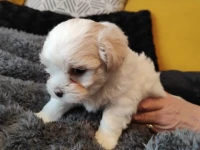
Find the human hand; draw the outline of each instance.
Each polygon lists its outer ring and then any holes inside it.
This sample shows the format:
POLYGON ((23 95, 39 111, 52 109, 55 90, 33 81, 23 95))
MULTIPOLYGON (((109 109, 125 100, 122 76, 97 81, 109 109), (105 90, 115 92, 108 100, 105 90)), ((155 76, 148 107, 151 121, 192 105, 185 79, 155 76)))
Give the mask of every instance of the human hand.
POLYGON ((138 107, 138 113, 132 117, 136 123, 149 124, 153 125, 152 130, 156 132, 159 132, 167 130, 173 130, 177 128, 186 128, 192 130, 200 130, 200 107, 191 103, 188 102, 183 99, 180 98, 169 94, 167 94, 165 98, 159 98, 157 99, 153 98, 149 98, 142 101, 141 102, 138 107))

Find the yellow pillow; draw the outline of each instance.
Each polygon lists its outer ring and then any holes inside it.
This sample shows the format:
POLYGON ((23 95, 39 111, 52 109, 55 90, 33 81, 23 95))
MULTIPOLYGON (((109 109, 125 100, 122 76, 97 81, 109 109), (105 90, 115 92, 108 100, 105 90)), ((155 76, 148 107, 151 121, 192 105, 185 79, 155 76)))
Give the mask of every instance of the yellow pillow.
POLYGON ((158 58, 158 62, 161 70, 166 70, 173 69, 185 71, 200 71, 200 0, 128 0, 126 5, 125 10, 130 11, 136 11, 145 9, 150 10, 152 18, 154 42, 156 47, 156 51, 158 58))
POLYGON ((22 5, 24 4, 25 0, 7 0, 15 4, 22 5))

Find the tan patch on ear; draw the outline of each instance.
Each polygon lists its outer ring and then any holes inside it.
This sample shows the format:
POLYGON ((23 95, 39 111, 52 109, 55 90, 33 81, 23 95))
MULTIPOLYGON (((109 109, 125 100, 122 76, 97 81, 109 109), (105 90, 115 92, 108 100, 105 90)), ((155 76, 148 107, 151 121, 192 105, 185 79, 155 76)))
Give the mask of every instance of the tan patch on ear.
POLYGON ((108 23, 112 26, 105 26, 102 30, 99 36, 101 36, 99 40, 99 48, 101 57, 106 64, 107 66, 108 71, 113 71, 120 66, 123 62, 127 54, 129 49, 128 46, 128 42, 126 37, 120 29, 116 26, 110 23, 108 23), (103 55, 105 56, 102 56, 103 55))
POLYGON ((77 48, 76 50, 70 58, 68 58, 70 63, 71 63, 71 66, 75 68, 78 67, 82 67, 88 69, 95 69, 100 66, 102 62, 99 56, 98 47, 97 39, 97 35, 99 31, 100 30, 105 27, 101 24, 96 22, 91 22, 91 27, 89 31, 87 31, 84 37, 81 42, 81 43, 77 48))
POLYGON ((105 46, 106 51, 106 55, 107 59, 106 64, 107 62, 107 67, 108 71, 113 71, 120 66, 123 62, 123 61, 127 54, 127 46, 123 44, 120 40, 116 40, 111 38, 105 38, 103 43, 107 46, 105 46))

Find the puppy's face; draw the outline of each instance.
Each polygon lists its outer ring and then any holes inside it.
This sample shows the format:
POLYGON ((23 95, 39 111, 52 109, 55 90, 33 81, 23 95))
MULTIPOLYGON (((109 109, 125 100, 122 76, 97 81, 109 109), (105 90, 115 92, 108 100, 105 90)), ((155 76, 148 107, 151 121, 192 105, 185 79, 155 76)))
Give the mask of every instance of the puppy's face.
POLYGON ((110 23, 97 23, 93 21, 89 20, 79 19, 73 19, 62 23, 55 27, 49 34, 44 44, 43 49, 40 55, 41 63, 45 65, 47 73, 49 73, 50 77, 47 82, 47 89, 51 96, 69 103, 77 103, 83 100, 87 100, 90 96, 96 93, 105 83, 110 75, 112 71, 116 70, 122 63, 126 55, 127 51, 121 48, 127 48, 127 40, 126 38, 118 27, 110 23), (118 34, 114 36, 112 34, 118 34))

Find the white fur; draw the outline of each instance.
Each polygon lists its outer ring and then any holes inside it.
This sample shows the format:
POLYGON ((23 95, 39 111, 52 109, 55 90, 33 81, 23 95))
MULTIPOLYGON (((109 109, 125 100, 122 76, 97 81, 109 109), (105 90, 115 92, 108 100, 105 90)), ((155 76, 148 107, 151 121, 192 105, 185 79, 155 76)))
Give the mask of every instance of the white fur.
POLYGON ((143 53, 139 55, 128 48, 127 38, 117 26, 111 23, 97 23, 91 20, 77 19, 73 19, 62 23, 55 27, 49 34, 46 40, 42 51, 40 55, 41 61, 46 67, 46 70, 51 76, 47 83, 47 89, 51 96, 50 100, 41 111, 37 115, 42 118, 46 122, 59 120, 66 111, 78 104, 83 104, 88 111, 96 111, 104 107, 103 116, 99 128, 96 134, 97 141, 106 149, 112 149, 116 146, 123 129, 125 129, 130 122, 133 114, 136 113, 138 103, 143 99, 149 97, 164 97, 165 93, 159 79, 159 73, 155 72, 153 62, 143 53), (87 72, 81 76, 77 77, 69 73, 70 68, 84 67, 88 68, 87 72), (63 97, 60 98, 55 95, 54 90, 57 89, 64 91, 63 97))

